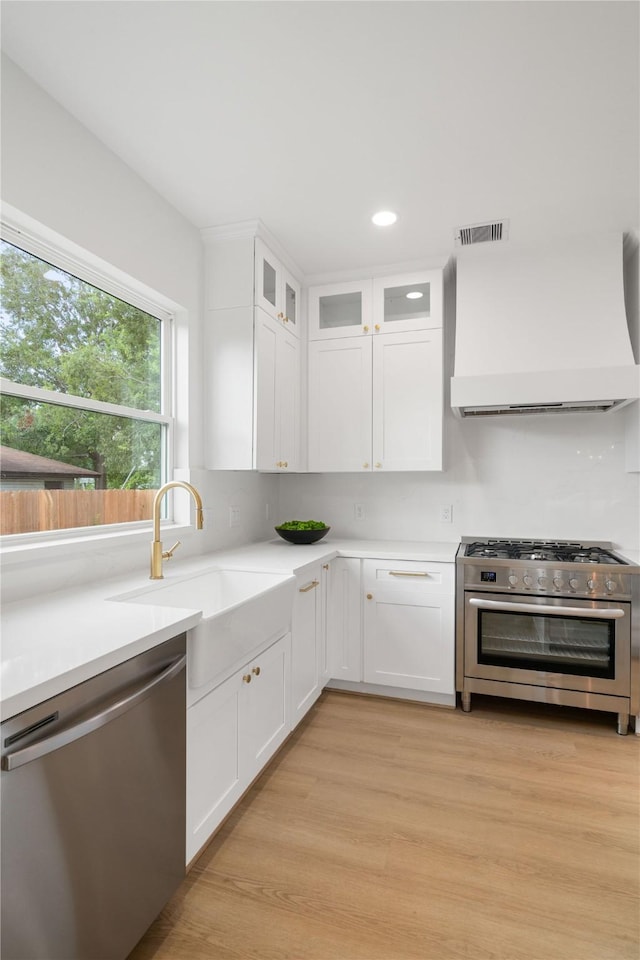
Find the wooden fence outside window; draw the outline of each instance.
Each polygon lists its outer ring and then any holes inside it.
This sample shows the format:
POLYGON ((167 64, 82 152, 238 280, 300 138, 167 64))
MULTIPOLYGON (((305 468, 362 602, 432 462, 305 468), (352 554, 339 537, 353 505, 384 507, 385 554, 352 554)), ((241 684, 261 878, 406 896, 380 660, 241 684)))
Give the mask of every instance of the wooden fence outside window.
POLYGON ((152 519, 152 506, 156 490, 126 490, 109 489, 105 490, 48 490, 0 491, 0 534, 5 535, 146 520, 152 519))

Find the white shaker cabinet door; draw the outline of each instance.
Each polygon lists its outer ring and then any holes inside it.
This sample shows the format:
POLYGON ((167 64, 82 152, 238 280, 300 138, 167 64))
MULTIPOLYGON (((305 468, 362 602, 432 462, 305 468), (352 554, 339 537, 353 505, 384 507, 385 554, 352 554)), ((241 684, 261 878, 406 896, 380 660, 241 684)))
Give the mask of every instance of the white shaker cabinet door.
POLYGON ((308 468, 310 472, 359 472, 371 470, 372 343, 371 337, 310 341, 309 354, 308 468))
POLYGON ((277 442, 278 459, 281 471, 285 472, 299 469, 300 461, 300 340, 288 331, 282 331, 277 343, 276 374, 277 442))
POLYGON ((294 727, 310 708, 320 694, 322 688, 320 675, 321 665, 322 593, 322 576, 320 564, 298 576, 292 616, 291 653, 292 722, 294 727))
POLYGON ((360 559, 338 557, 331 561, 328 581, 327 612, 326 628, 327 632, 328 667, 330 678, 358 682, 362 680, 361 587, 360 559))
POLYGON ((186 861, 190 862, 239 798, 246 787, 241 766, 242 762, 239 745, 242 705, 242 678, 237 673, 194 704, 187 712, 187 816, 186 861))
POLYGON ((443 375, 442 370, 442 329, 431 329, 426 331, 377 335, 373 340, 373 458, 374 470, 401 471, 441 470, 442 466, 443 375))
MULTIPOLYGON (((277 327, 274 321, 260 310, 256 310, 255 326, 254 429, 255 468, 260 471, 276 470, 279 456, 277 432, 278 426, 277 391, 277 362, 278 340, 281 331, 277 327)), ((229 411, 231 417, 234 411, 229 411)))
POLYGON ((453 564, 424 564, 406 561, 388 562, 368 560, 363 562, 364 614, 364 681, 370 683, 447 694, 454 694, 454 613, 453 564))
POLYGON ((249 782, 256 776, 286 738, 290 729, 289 679, 290 675, 290 635, 287 634, 252 661, 242 672, 243 686, 243 706, 240 731, 240 753, 245 781, 249 782))
POLYGON ((255 431, 254 442, 256 469, 260 471, 284 472, 297 469, 299 465, 300 366, 300 341, 280 326, 260 309, 256 309, 255 327, 254 418, 255 431))

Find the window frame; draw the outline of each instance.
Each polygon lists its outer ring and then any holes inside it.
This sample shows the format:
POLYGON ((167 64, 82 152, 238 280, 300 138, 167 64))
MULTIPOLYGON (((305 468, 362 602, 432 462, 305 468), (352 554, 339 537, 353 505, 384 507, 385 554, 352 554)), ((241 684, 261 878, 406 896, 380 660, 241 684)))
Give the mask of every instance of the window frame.
MULTIPOLYGON (((0 235, 3 240, 95 287, 143 311, 160 321, 161 352, 160 412, 148 411, 22 384, 0 377, 0 392, 11 396, 158 424, 166 431, 162 448, 160 468, 162 484, 173 477, 174 469, 174 449, 176 424, 175 399, 176 317, 178 306, 112 266, 43 227, 41 233, 30 224, 30 229, 25 229, 19 221, 15 224, 4 212, 0 221, 0 235)), ((29 548, 84 543, 103 543, 107 539, 144 533, 148 536, 150 520, 145 520, 88 527, 65 528, 0 536, 0 550, 5 558, 25 547, 29 548)), ((188 529, 184 524, 174 524, 170 512, 172 501, 166 497, 164 503, 165 518, 172 527, 188 529)))

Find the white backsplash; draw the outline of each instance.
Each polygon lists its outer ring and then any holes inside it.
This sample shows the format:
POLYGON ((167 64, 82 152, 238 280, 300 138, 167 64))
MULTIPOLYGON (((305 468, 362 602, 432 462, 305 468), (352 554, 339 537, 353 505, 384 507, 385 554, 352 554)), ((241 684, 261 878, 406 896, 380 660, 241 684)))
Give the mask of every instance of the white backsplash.
POLYGON ((321 519, 332 527, 332 533, 340 537, 454 541, 465 535, 558 539, 607 540, 627 549, 640 548, 639 474, 625 472, 625 410, 604 414, 568 414, 483 421, 446 418, 446 470, 442 473, 383 473, 283 476, 279 484, 278 519, 321 519), (441 507, 453 506, 453 522, 440 522, 441 507), (364 507, 364 520, 355 520, 355 503, 364 507))

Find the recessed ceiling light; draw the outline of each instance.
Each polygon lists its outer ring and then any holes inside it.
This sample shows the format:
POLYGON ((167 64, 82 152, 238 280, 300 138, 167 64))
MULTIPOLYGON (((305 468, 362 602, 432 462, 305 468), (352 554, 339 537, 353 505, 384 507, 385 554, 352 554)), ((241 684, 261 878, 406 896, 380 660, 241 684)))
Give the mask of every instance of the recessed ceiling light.
POLYGON ((406 298, 411 299, 418 299, 423 297, 423 293, 420 291, 411 291, 406 294, 406 298))
POLYGON ((372 221, 375 225, 382 226, 386 226, 394 224, 397 219, 397 214, 391 211, 380 211, 372 216, 372 221))

